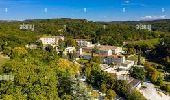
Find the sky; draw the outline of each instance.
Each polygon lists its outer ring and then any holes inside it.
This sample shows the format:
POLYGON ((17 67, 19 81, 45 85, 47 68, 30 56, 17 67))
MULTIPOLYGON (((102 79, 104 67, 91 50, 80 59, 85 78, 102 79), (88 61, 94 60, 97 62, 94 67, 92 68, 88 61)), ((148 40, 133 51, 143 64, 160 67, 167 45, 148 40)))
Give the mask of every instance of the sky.
POLYGON ((94 21, 132 21, 143 20, 164 19, 169 19, 170 17, 170 0, 0 0, 0 20, 15 20, 36 19, 41 19, 62 18, 67 18, 82 19, 86 19, 94 21))

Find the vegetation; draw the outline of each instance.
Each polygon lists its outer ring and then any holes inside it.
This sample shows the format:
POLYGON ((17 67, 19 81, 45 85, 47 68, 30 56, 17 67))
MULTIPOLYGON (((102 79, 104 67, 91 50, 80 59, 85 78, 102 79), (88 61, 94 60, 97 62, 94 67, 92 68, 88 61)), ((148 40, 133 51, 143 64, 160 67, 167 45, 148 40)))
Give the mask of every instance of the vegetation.
POLYGON ((0 55, 0 66, 1 66, 6 63, 9 59, 10 58, 6 58, 0 55))
POLYGON ((165 69, 167 72, 170 72, 170 36, 163 38, 159 44, 157 45, 155 49, 154 48, 150 54, 150 55, 149 59, 153 59, 152 60, 161 64, 165 66, 166 66, 165 69))
MULTIPOLYGON (((24 44, 35 42, 39 37, 45 35, 43 34, 50 35, 63 35, 67 37, 78 38, 88 39, 93 40, 91 41, 95 43, 99 42, 102 44, 115 45, 119 45, 123 44, 124 41, 134 41, 152 39, 159 38, 163 35, 167 35, 168 33, 161 32, 157 31, 156 30, 151 32, 144 30, 138 30, 136 29, 136 25, 132 24, 112 23, 96 23, 89 21, 76 19, 78 20, 72 19, 50 19, 44 20, 46 19, 42 20, 28 20, 21 22, 0 22, 0 33, 2 44, 0 44, 0 45, 4 44, 3 42, 9 42, 8 46, 9 45, 11 45, 11 47, 20 45, 26 45, 24 44), (18 26, 24 23, 27 24, 34 24, 35 28, 35 31, 20 30, 18 26), (103 25, 106 25, 106 28, 103 28, 103 25)), ((70 41, 69 38, 67 41, 73 42, 75 41, 70 41)), ((71 45, 68 42, 67 45, 71 45)))
MULTIPOLYGON (((91 61, 81 60, 79 62, 85 65, 82 69, 79 65, 71 61, 74 55, 69 55, 69 60, 67 60, 67 57, 63 57, 63 51, 65 47, 70 46, 74 46, 78 48, 76 43, 74 39, 79 39, 77 38, 86 39, 90 39, 94 43, 99 43, 107 45, 116 45, 120 46, 125 42, 130 43, 125 46, 128 48, 128 54, 135 54, 137 50, 142 50, 143 54, 145 50, 150 49, 152 50, 150 54, 151 56, 147 59, 156 60, 153 58, 158 58, 166 67, 164 68, 169 70, 170 42, 170 38, 168 37, 169 33, 169 24, 169 20, 152 22, 150 23, 154 26, 153 31, 139 30, 136 29, 136 25, 140 22, 128 22, 124 23, 118 22, 105 23, 101 22, 91 22, 86 20, 64 19, 47 19, 45 20, 27 20, 22 22, 16 21, 10 22, 0 21, 0 52, 10 57, 10 59, 7 63, 3 58, 3 61, 0 57, 0 75, 10 75, 14 76, 14 80, 9 81, 5 80, 0 80, 0 99, 7 100, 24 100, 28 99, 43 100, 81 100, 86 100, 92 98, 92 96, 96 98, 98 97, 98 93, 94 92, 90 96, 91 89, 88 89, 85 84, 84 84, 78 80, 78 76, 81 74, 85 75, 87 79, 87 83, 91 86, 95 86, 104 93, 106 93, 106 99, 114 99, 116 95, 122 96, 129 100, 146 100, 140 92, 136 90, 131 88, 126 81, 117 80, 115 75, 106 73, 101 70, 99 64, 101 59, 94 57, 91 61), (55 51, 53 47, 49 45, 43 50, 41 41, 37 41, 40 37, 46 35, 63 35, 67 38, 63 41, 60 40, 58 45, 60 53, 58 55, 55 51), (19 27, 22 23, 31 24, 35 24, 35 31, 24 30, 20 30, 19 27), (35 44, 38 46, 37 49, 29 49, 24 46, 28 44, 35 44), (166 28, 164 25, 159 23, 166 23, 166 28), (103 28, 103 25, 106 25, 106 28, 103 28), (162 28, 157 27, 162 25, 162 28)), ((161 86, 168 92, 169 86, 163 84, 163 77, 161 73, 154 68, 154 66, 146 64, 146 76, 150 78, 152 82, 161 86)), ((144 78, 144 73, 143 69, 135 69, 134 67, 132 76, 141 80, 145 79, 144 78)), ((94 52, 97 52, 97 49, 94 49, 94 52)), ((143 22, 145 23, 149 23, 151 22, 143 22)))
POLYGON ((109 100, 114 98, 116 95, 117 93, 120 96, 124 97, 129 100, 138 100, 136 97, 140 97, 140 99, 139 100, 145 100, 145 99, 142 94, 138 91, 134 89, 131 89, 131 86, 127 83, 125 82, 127 81, 117 80, 116 75, 110 74, 107 73, 102 71, 100 68, 99 64, 95 62, 90 61, 92 62, 86 64, 86 67, 84 71, 85 75, 87 78, 87 82, 93 86, 97 87, 98 88, 104 93, 106 93, 106 98, 105 98, 106 100, 109 99, 109 100))
POLYGON ((164 78, 163 74, 155 69, 155 66, 151 64, 147 63, 144 65, 147 72, 147 76, 151 81, 152 82, 157 85, 161 86, 164 85, 164 81, 163 83, 164 78))
POLYGON ((170 93, 170 85, 168 84, 167 84, 163 86, 162 85, 161 89, 166 91, 166 92, 170 93))
POLYGON ((146 50, 147 49, 153 49, 158 43, 159 45, 159 38, 155 38, 153 39, 149 39, 136 41, 130 42, 127 44, 132 46, 136 47, 134 46, 139 46, 141 48, 146 50))
POLYGON ((146 80, 145 79, 145 70, 146 69, 142 68, 136 66, 133 66, 131 69, 130 74, 131 76, 142 81, 146 80))
MULTIPOLYGON (((71 98, 77 97, 83 98, 87 98, 88 95, 80 95, 80 94, 89 92, 83 87, 85 86, 80 85, 81 84, 80 82, 75 80, 76 76, 80 73, 79 65, 73 63, 65 59, 59 58, 57 54, 54 53, 56 52, 50 52, 39 49, 33 50, 28 49, 21 47, 16 47, 12 52, 13 58, 8 62, 1 67, 0 68, 0 75, 10 75, 14 76, 14 80, 13 81, 1 80, 0 85, 1 85, 0 90, 1 95, 0 96, 1 99, 5 99, 10 100, 8 99, 16 100, 20 99, 24 100, 29 99, 46 100, 50 99, 71 98), (74 94, 73 95, 73 91, 78 93, 74 94), (78 84, 81 86, 77 87, 79 85, 75 85, 78 84)), ((79 99, 74 99, 77 100, 79 99)))

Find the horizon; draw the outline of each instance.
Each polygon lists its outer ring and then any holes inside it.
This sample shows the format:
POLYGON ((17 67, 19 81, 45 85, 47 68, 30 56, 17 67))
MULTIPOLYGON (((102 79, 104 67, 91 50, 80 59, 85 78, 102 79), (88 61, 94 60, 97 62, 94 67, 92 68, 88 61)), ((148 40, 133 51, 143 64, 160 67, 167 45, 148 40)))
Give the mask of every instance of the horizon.
POLYGON ((84 20, 94 22, 107 22, 105 23, 109 22, 107 23, 112 22, 146 22, 149 21, 147 22, 152 21, 150 22, 154 21, 165 20, 170 20, 170 18, 168 19, 160 19, 146 20, 122 20, 124 21, 120 20, 116 20, 108 21, 104 21, 100 20, 102 21, 98 20, 100 21, 95 21, 86 19, 74 18, 44 18, 40 19, 39 18, 35 19, 31 19, 17 20, 7 20, 9 19, 5 20, 3 19, 1 20, 0 18, 0 21, 15 22, 15 21, 19 22, 22 22, 32 20, 60 20, 64 19, 75 20, 84 20))

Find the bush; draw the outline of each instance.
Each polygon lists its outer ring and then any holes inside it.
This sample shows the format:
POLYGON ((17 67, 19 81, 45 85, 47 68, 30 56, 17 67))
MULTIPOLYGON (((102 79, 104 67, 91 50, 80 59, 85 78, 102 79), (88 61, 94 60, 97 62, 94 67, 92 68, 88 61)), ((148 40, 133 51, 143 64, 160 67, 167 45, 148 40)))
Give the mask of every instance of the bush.
POLYGON ((161 89, 167 91, 165 92, 169 92, 170 94, 170 84, 167 84, 163 86, 162 85, 161 89))
POLYGON ((114 100, 117 94, 116 93, 114 90, 109 89, 107 92, 106 97, 110 100, 114 100))

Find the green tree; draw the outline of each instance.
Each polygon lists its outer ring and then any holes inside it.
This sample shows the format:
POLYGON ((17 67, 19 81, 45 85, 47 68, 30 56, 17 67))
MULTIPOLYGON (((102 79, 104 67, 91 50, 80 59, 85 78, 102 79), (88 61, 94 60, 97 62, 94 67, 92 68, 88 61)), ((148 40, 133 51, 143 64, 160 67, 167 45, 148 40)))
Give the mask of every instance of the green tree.
POLYGON ((25 56, 27 56, 25 55, 29 52, 23 47, 14 47, 16 48, 12 49, 12 58, 16 57, 20 57, 21 58, 25 56))
POLYGON ((106 94, 106 97, 110 100, 114 100, 117 94, 116 93, 114 90, 109 89, 106 94))
POLYGON ((102 93, 106 93, 107 89, 107 87, 106 83, 103 82, 101 85, 100 90, 102 93))
POLYGON ((67 47, 76 47, 77 45, 75 40, 71 38, 66 38, 65 42, 67 47))
POLYGON ((146 100, 146 99, 139 91, 135 90, 131 90, 131 92, 129 96, 128 95, 128 100, 146 100))
POLYGON ((142 68, 136 66, 133 66, 131 69, 130 74, 131 76, 142 81, 146 80, 145 79, 145 70, 146 69, 142 68))
POLYGON ((53 51, 53 47, 51 45, 47 45, 45 48, 46 51, 51 52, 53 51))

